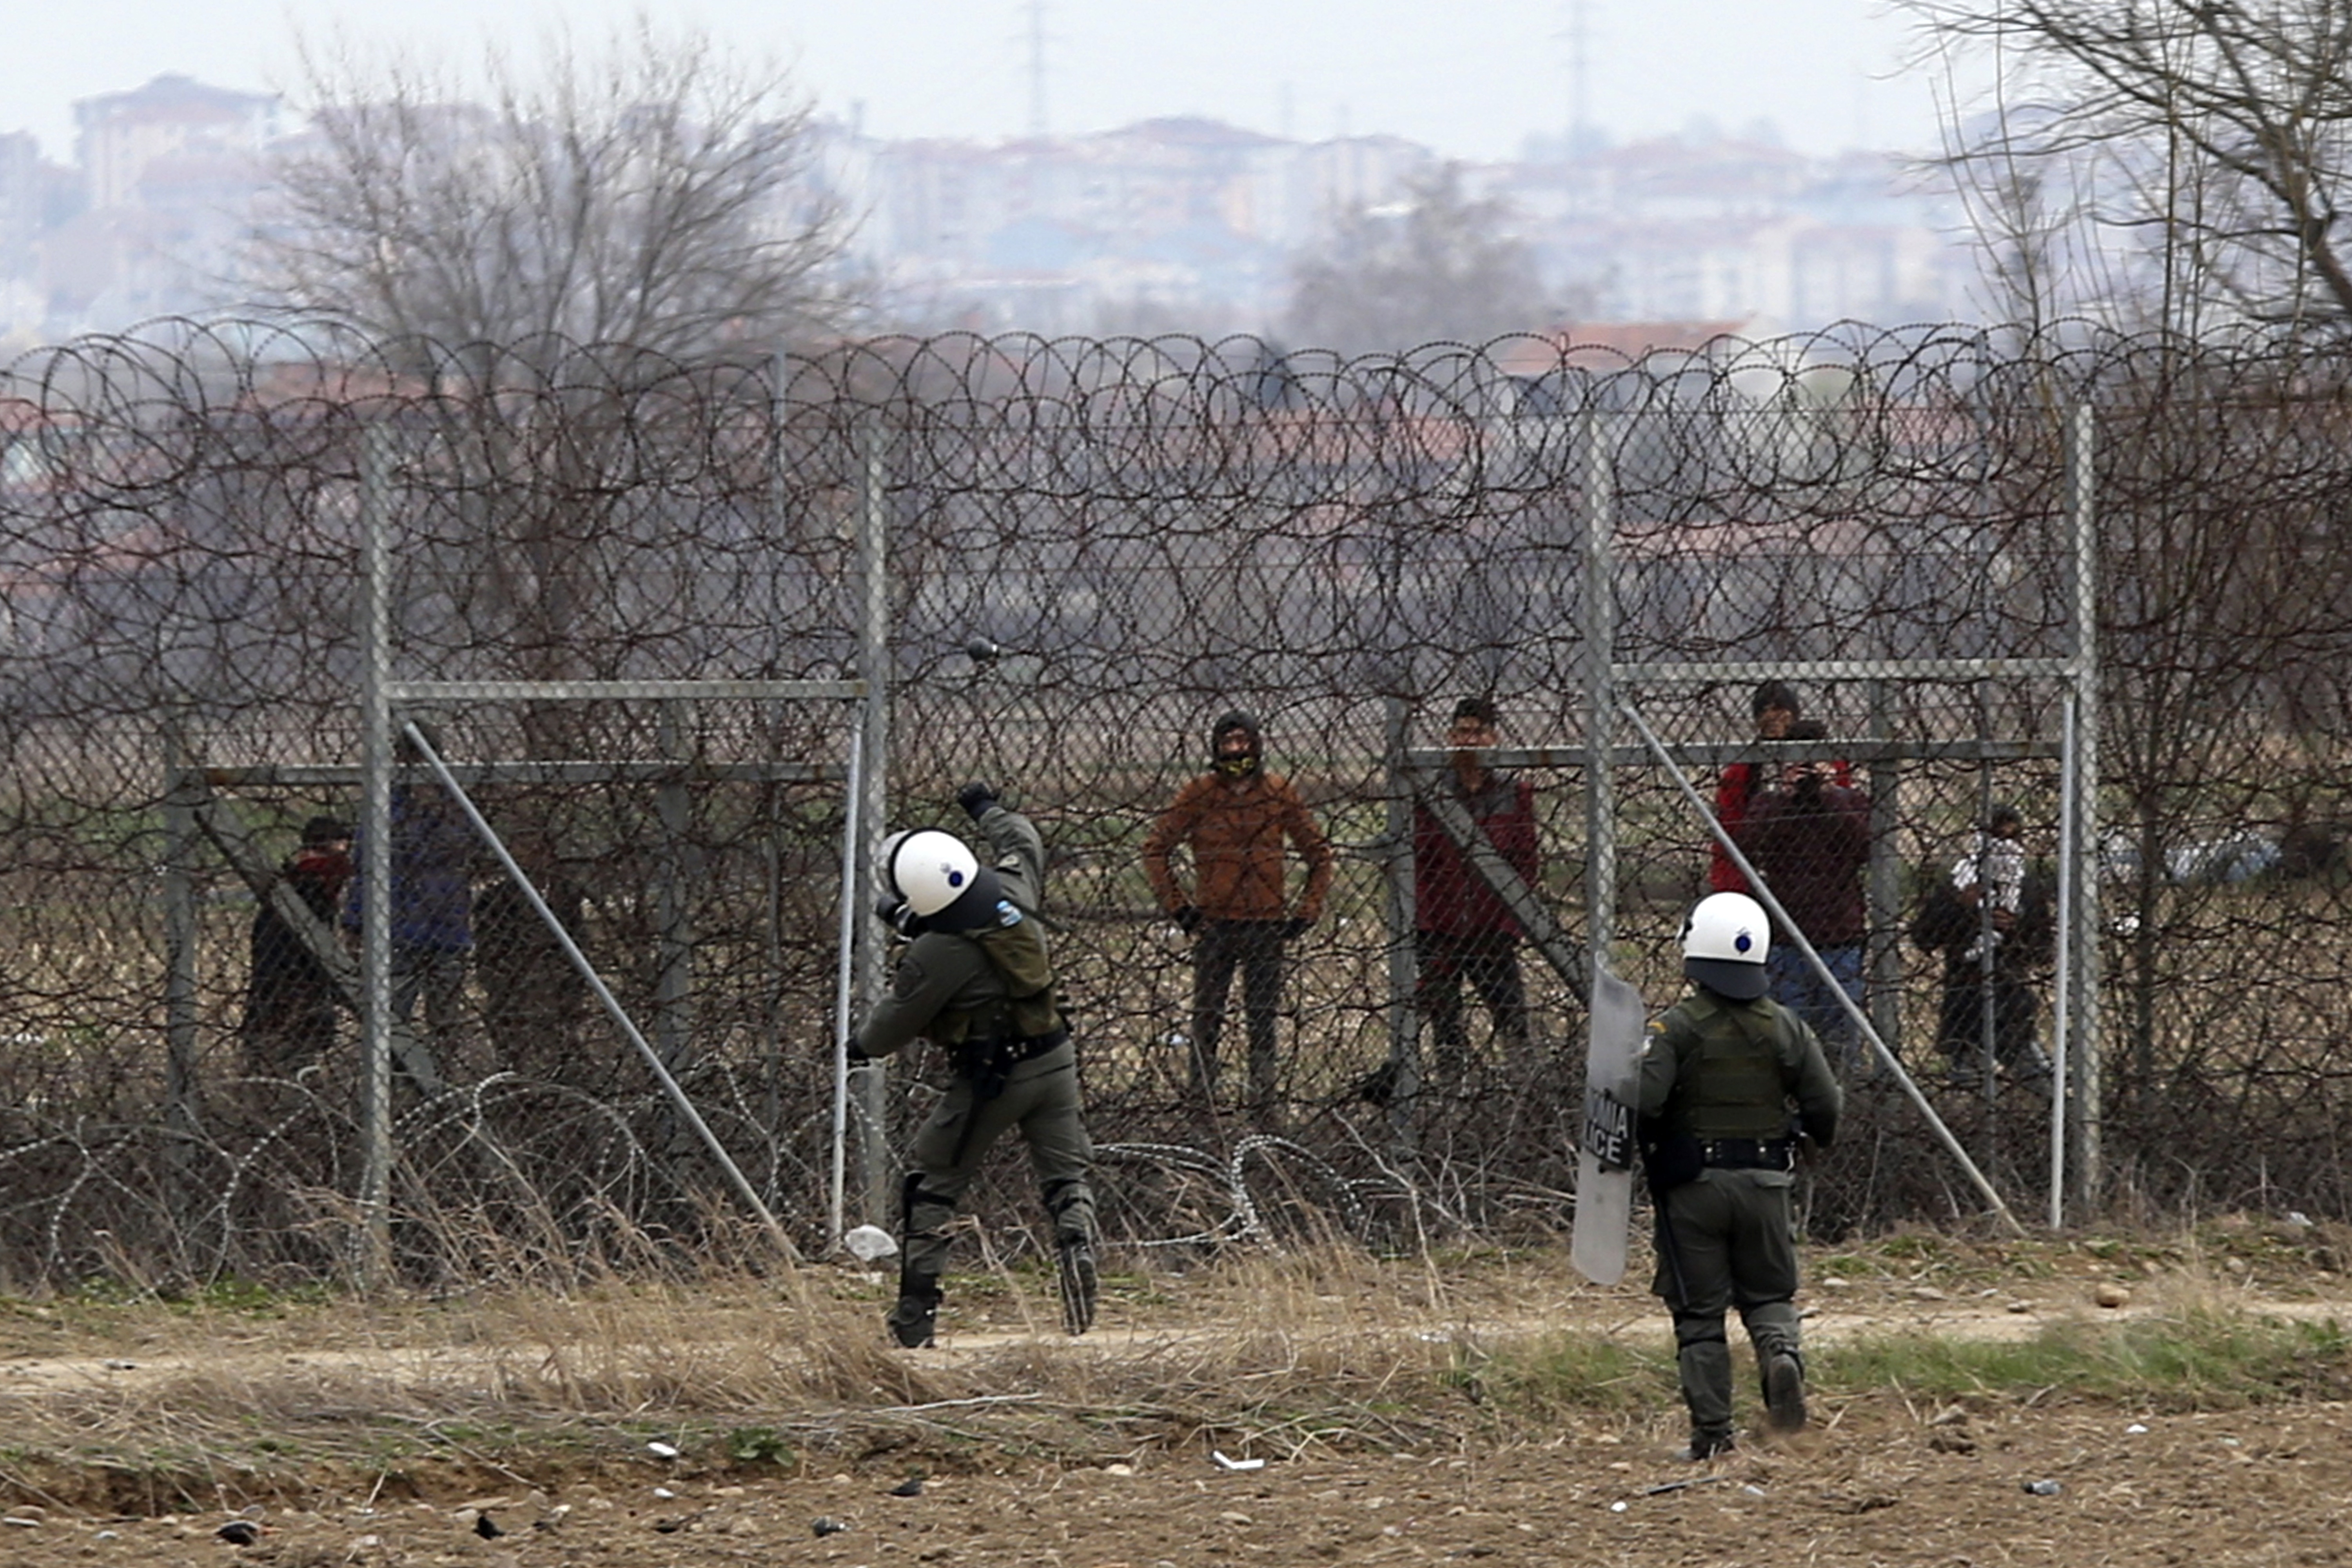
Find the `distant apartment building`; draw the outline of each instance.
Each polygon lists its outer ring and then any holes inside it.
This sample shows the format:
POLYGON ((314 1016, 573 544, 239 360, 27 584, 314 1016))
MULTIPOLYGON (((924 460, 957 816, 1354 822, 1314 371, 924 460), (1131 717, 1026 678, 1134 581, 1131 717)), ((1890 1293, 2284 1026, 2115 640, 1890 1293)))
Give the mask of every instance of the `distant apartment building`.
POLYGON ((0 279, 26 277, 32 271, 43 223, 45 189, 37 140, 30 133, 0 134, 0 279))
MULTIPOLYGON (((1004 142, 841 141, 828 164, 863 223, 860 256, 936 321, 1072 332, 1135 319, 1214 331, 1269 331, 1284 314, 1293 258, 1316 245, 1340 213, 1397 202, 1438 154, 1397 138, 1367 136, 1306 144, 1199 119, 1163 119, 1095 136, 1004 142)), ((1900 165, 1876 154, 1823 160, 1755 142, 1664 140, 1600 149, 1549 163, 1486 164, 1467 171, 1470 190, 1504 197, 1568 315, 1606 321, 1736 320, 1801 329, 1845 319, 1909 322, 1958 312, 1952 247, 1928 202, 1906 191, 1900 165)))
POLYGON ((1486 170, 1488 185, 1526 216, 1525 233, 1555 285, 1594 320, 1622 321, 1743 321, 1764 330, 1808 330, 1844 320, 1894 324, 1954 318, 1965 310, 1951 226, 1933 201, 1914 191, 1900 162, 1873 153, 1815 160, 1782 148, 1728 141, 1695 143, 1670 139, 1595 150, 1574 161, 1486 170))
POLYGON ((279 103, 274 97, 215 88, 181 75, 163 75, 133 90, 81 100, 75 106, 79 197, 45 227, 39 241, 39 326, 52 335, 116 329, 147 316, 201 310, 216 301, 265 177, 265 156, 279 128, 279 103))
POLYGON ((173 165, 215 168, 226 161, 252 167, 278 131, 279 101, 277 98, 210 87, 182 75, 162 75, 135 90, 80 100, 75 105, 79 160, 88 184, 89 207, 100 210, 148 205, 158 163, 167 178, 173 165))
POLYGON ((1435 161, 1427 150, 1394 138, 1368 137, 1303 145, 1201 118, 1159 119, 1088 137, 1023 140, 996 145, 935 140, 882 142, 839 135, 824 163, 860 221, 860 256, 901 295, 933 300, 937 315, 976 307, 984 323, 1055 331, 1081 331, 1138 312, 1223 326, 1262 326, 1280 310, 1289 257, 1344 209, 1393 199, 1410 174, 1435 161))
MULTIPOLYGON (((1402 208, 1415 181, 1443 162, 1429 147, 1380 134, 1300 142, 1202 118, 1172 116, 1090 135, 1005 141, 881 140, 831 123, 818 130, 817 176, 856 218, 852 260, 895 326, 1058 332, 1280 331, 1296 268, 1348 213, 1402 208)), ((1462 170, 1467 194, 1501 198, 1510 233, 1533 253, 1557 308, 1530 331, 1577 322, 1733 321, 1796 331, 1844 319, 1895 323, 1965 315, 1966 245, 1956 220, 1907 185, 1897 162, 1870 153, 1820 159, 1753 140, 1706 137, 1600 145, 1462 170)), ((42 162, 29 136, 0 136, 0 334, 117 330, 148 315, 205 309, 236 298, 223 287, 263 192, 268 153, 283 144, 278 100, 169 75, 76 105, 78 163, 68 170, 42 162)), ((450 108, 445 128, 460 140, 476 129, 464 105, 450 108)))

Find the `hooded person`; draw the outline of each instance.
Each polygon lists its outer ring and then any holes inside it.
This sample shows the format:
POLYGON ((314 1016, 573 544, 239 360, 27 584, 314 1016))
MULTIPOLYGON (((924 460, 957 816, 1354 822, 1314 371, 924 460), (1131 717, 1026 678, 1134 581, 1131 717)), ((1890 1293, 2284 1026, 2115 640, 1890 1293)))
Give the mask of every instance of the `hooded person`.
POLYGON ((1951 940, 1941 944, 1946 959, 1936 1036, 1955 1088, 1980 1088, 1988 1070, 2048 1085, 2053 1069, 2038 1039, 2040 1004, 2032 975, 2050 961, 2053 927, 2047 879, 2032 872, 2024 846, 2022 813, 2011 803, 1992 805, 1940 890, 1951 940))
POLYGON ((1142 850, 1146 875, 1161 909, 1194 941, 1191 1079, 1192 1089, 1213 1107, 1219 1080, 1218 1047, 1234 974, 1240 973, 1248 1036, 1249 1103, 1257 1121, 1272 1118, 1277 1077, 1276 1019, 1282 995, 1284 947, 1320 920, 1335 868, 1332 847, 1288 780, 1265 770, 1262 730, 1253 716, 1237 709, 1222 715, 1210 729, 1209 770, 1186 784, 1150 829, 1142 850), (1303 885, 1293 900, 1288 866, 1293 852, 1304 865, 1303 885))
POLYGON ((994 1142, 1016 1129, 1028 1149, 1055 1242, 1066 1329, 1081 1334, 1092 1324, 1097 1279, 1092 1161, 1069 1031, 1062 1014, 1040 911, 1044 889, 1043 840, 1028 818, 1003 806, 987 785, 974 782, 957 795, 991 846, 994 863, 983 866, 959 837, 934 828, 897 834, 883 847, 879 916, 907 942, 898 957, 891 990, 862 1023, 850 1042, 852 1062, 889 1056, 919 1038, 929 1039, 949 1059, 951 1081, 915 1139, 901 1191, 901 1272, 898 1296, 886 1321, 898 1343, 914 1349, 932 1343, 953 1217, 994 1142))
MULTIPOLYGON (((255 914, 249 932, 250 966, 246 1009, 241 1024, 247 1074, 257 1078, 289 1077, 327 1055, 334 1044, 341 992, 326 965, 270 903, 264 901, 255 914)), ((301 829, 299 846, 279 868, 279 878, 298 895, 324 934, 332 925, 353 871, 351 826, 329 816, 312 816, 301 829)))
POLYGON ((1681 945, 1691 993, 1653 1023, 1642 1057, 1639 1097, 1640 1135, 1656 1212, 1658 1268, 1652 1287, 1673 1311, 1681 1387, 1692 1426, 1687 1458, 1707 1459, 1733 1448, 1733 1376, 1725 1315, 1736 1307, 1756 1353, 1769 1429, 1800 1430, 1807 1420, 1799 1312, 1793 1304, 1799 1276, 1790 1202, 1799 1135, 1823 1148, 1833 1140, 1843 1098, 1814 1034, 1796 1015, 1767 994, 1770 927, 1762 907, 1743 893, 1718 892, 1698 901, 1686 919, 1681 945))

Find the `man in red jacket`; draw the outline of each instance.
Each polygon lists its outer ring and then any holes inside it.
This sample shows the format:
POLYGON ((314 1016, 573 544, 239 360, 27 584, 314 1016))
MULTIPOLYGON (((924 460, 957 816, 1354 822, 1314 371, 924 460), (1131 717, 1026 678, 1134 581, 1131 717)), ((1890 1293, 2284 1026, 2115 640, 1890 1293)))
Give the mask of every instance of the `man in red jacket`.
MULTIPOLYGON (((1415 803, 1413 823, 1413 883, 1417 957, 1416 1004, 1430 1022, 1437 1067, 1456 1077, 1467 1066, 1468 1053, 1463 990, 1465 981, 1485 1001, 1506 1058, 1523 1058, 1529 1040, 1528 1011, 1517 956, 1523 933, 1518 922, 1424 804, 1415 803)), ((1469 816, 1487 837, 1501 858, 1532 889, 1538 875, 1538 836, 1530 781, 1485 765, 1483 754, 1499 745, 1498 714, 1491 700, 1472 696, 1456 704, 1447 736, 1453 753, 1450 786, 1469 816)))
POLYGON ((1188 783, 1157 820, 1142 848, 1146 875, 1162 908, 1195 942, 1192 1022, 1192 1084, 1213 1105, 1218 1079, 1217 1048, 1235 970, 1242 977, 1249 1041, 1250 1104, 1262 1120, 1272 1111, 1277 1072, 1276 1030, 1285 946, 1318 921, 1333 878, 1334 858, 1330 845, 1287 780, 1263 771, 1261 733, 1254 718, 1236 710, 1219 718, 1211 732, 1212 770, 1188 783), (1294 909, 1288 891, 1286 842, 1306 863, 1307 877, 1294 909), (1171 858, 1180 846, 1190 849, 1192 887, 1185 889, 1171 858))
MULTIPOLYGON (((1838 1071, 1849 1075, 1858 1064, 1859 1035, 1837 991, 1859 1005, 1862 999, 1866 919, 1863 878, 1870 853, 1871 802, 1866 793, 1835 781, 1831 768, 1816 758, 1785 763, 1778 786, 1752 794, 1738 835, 1741 848, 1836 981, 1832 990, 1777 925, 1767 966, 1770 994, 1813 1029, 1838 1071)), ((1826 731, 1819 721, 1801 721, 1788 727, 1787 740, 1824 740, 1826 731)))
MULTIPOLYGON (((1769 787, 1769 773, 1758 763, 1736 763, 1726 765, 1720 775, 1716 802, 1716 816, 1725 832, 1738 840, 1751 796, 1761 787, 1769 787)), ((1767 679, 1758 686, 1750 701, 1758 741, 1783 740, 1801 710, 1795 689, 1783 680, 1767 679)), ((1711 839, 1710 888, 1716 891, 1752 893, 1747 879, 1720 842, 1711 839)))

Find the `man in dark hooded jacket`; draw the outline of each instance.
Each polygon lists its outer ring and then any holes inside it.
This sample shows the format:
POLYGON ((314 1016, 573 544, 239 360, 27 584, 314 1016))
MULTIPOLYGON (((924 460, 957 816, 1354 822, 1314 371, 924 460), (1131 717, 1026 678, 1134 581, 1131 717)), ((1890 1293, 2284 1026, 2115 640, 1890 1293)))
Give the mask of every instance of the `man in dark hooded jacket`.
POLYGON ((1276 1021, 1281 995, 1283 948, 1320 919, 1335 869, 1332 848, 1288 780, 1264 771, 1261 731, 1253 717, 1236 710, 1219 718, 1211 732, 1211 771, 1190 781, 1159 818, 1143 846, 1145 871, 1160 904, 1195 942, 1192 1020, 1192 1086, 1213 1104, 1218 1079, 1217 1049, 1234 974, 1241 973, 1248 1031, 1250 1105, 1261 1119, 1272 1112, 1276 1078, 1276 1021), (1306 863, 1306 879, 1294 905, 1289 893, 1286 844, 1306 863), (1190 851, 1192 886, 1186 888, 1171 858, 1180 846, 1190 851))

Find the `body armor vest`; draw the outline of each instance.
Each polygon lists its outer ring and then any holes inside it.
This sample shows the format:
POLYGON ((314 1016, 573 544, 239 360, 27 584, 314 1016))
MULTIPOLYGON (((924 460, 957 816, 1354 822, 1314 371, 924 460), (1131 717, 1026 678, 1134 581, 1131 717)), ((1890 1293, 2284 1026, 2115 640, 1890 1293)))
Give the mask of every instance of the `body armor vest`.
POLYGON ((1779 1014, 1760 1005, 1729 1005, 1701 989, 1678 1009, 1674 1044, 1688 1070, 1678 1074, 1678 1090, 1667 1114, 1670 1127, 1701 1140, 1737 1139, 1770 1140, 1787 1134, 1787 1089, 1781 1072, 1785 1027, 1779 1014))

